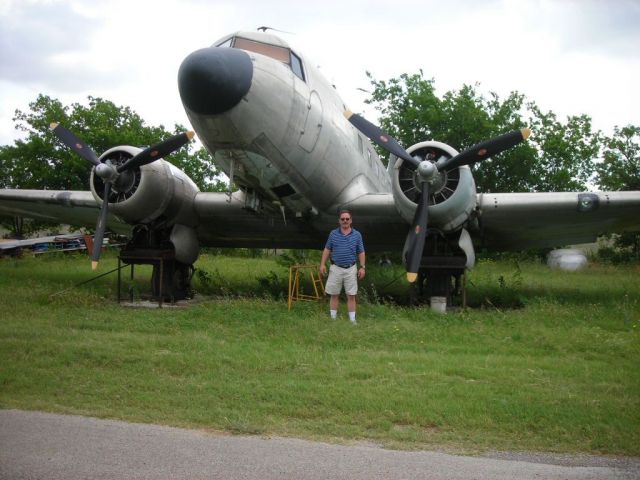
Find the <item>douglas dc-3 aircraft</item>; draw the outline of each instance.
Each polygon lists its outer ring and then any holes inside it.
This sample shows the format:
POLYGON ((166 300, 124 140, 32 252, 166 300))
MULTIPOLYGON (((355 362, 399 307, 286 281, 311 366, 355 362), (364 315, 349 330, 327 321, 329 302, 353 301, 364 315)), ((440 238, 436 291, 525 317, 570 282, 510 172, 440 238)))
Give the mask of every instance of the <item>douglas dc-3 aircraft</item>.
MULTIPOLYGON (((470 165, 501 152, 526 139, 529 130, 511 132, 459 153, 450 146, 430 139, 404 150, 397 142, 361 116, 350 113, 336 91, 310 62, 277 36, 262 32, 240 32, 225 36, 210 47, 195 51, 184 60, 177 75, 180 96, 194 130, 220 167, 240 189, 232 193, 202 193, 184 173, 162 159, 188 142, 194 133, 181 134, 144 150, 130 146, 117 146, 98 156, 84 143, 61 125, 52 124, 53 133, 93 165, 89 191, 0 190, 0 213, 91 227, 98 217, 93 263, 97 264, 105 228, 131 236, 127 247, 141 252, 169 248, 175 253, 175 261, 162 275, 177 299, 186 295, 200 246, 322 249, 329 230, 335 227, 339 209, 351 209, 356 227, 362 232, 367 252, 402 250, 409 282, 425 283, 429 296, 446 296, 449 302, 456 295, 461 273, 475 265, 474 249, 517 250, 592 241, 601 233, 640 229, 640 192, 560 193, 477 193, 470 165), (384 168, 369 139, 391 152, 388 167, 384 168)), ((158 268, 154 270, 153 285, 157 285, 158 268)))

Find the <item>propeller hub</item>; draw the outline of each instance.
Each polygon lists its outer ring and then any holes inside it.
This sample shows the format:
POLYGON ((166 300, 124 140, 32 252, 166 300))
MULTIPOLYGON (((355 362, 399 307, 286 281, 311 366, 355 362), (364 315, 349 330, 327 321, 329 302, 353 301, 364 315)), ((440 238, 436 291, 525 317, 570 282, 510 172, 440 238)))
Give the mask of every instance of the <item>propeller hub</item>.
POLYGON ((95 168, 95 173, 105 182, 112 182, 118 177, 118 173, 114 167, 110 162, 107 163, 102 163, 98 164, 95 168))
POLYGON ((424 182, 428 182, 432 181, 435 177, 437 175, 438 171, 436 167, 432 162, 427 160, 420 162, 417 169, 417 173, 420 180, 424 182))

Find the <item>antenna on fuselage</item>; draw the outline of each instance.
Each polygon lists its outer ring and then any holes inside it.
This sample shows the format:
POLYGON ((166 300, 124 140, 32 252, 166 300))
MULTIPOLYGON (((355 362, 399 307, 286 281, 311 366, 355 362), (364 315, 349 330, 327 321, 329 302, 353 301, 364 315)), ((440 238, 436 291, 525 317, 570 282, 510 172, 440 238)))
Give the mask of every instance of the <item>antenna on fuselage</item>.
POLYGON ((294 33, 292 32, 281 30, 272 27, 266 26, 261 26, 256 28, 259 31, 266 32, 267 30, 271 30, 277 32, 283 33, 290 34, 294 35, 294 33))

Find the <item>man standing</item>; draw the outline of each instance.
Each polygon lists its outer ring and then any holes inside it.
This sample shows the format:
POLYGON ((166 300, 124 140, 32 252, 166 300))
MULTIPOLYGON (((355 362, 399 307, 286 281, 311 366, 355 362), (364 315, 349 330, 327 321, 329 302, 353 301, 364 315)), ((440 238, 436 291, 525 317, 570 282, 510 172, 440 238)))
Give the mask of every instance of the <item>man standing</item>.
POLYGON ((325 292, 330 295, 330 313, 332 318, 336 320, 340 293, 343 287, 347 296, 347 304, 350 321, 356 325, 356 298, 358 287, 356 280, 365 278, 365 252, 361 234, 351 226, 352 222, 352 216, 349 210, 342 210, 339 215, 339 227, 331 231, 323 251, 320 267, 320 274, 327 275, 326 262, 331 257, 331 264, 327 281, 325 287, 325 292), (360 267, 356 268, 356 259, 358 260, 360 267))

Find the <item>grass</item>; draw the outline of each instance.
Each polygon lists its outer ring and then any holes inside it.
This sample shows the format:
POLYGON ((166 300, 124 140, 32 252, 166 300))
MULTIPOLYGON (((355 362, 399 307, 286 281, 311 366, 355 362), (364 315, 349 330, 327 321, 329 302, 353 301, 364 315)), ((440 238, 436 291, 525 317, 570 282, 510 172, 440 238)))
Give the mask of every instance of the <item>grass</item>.
MULTIPOLYGON (((287 271, 270 257, 253 259, 203 255, 197 266, 196 289, 204 293, 189 307, 154 310, 124 308, 115 304, 115 274, 58 295, 50 295, 91 277, 87 257, 54 255, 46 257, 0 260, 0 408, 31 409, 250 434, 292 436, 342 442, 371 441, 393 448, 436 448, 457 451, 524 450, 640 456, 640 270, 638 266, 611 267, 593 264, 583 273, 556 272, 535 263, 482 261, 469 277, 469 300, 473 308, 441 316, 426 309, 384 304, 404 288, 400 270, 369 268, 356 328, 350 325, 343 310, 337 323, 328 319, 326 303, 297 303, 290 312, 285 304, 287 271)), ((138 290, 146 289, 148 271, 139 270, 138 290)), ((116 257, 106 256, 101 270, 115 268, 116 257)))

